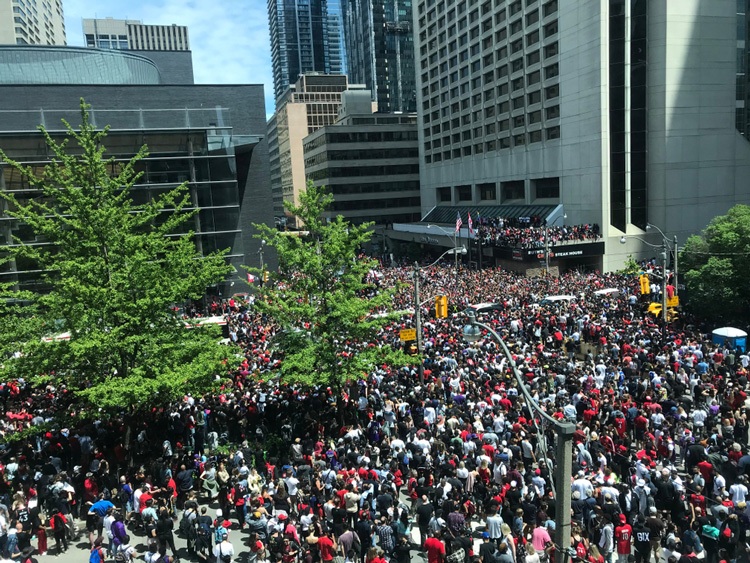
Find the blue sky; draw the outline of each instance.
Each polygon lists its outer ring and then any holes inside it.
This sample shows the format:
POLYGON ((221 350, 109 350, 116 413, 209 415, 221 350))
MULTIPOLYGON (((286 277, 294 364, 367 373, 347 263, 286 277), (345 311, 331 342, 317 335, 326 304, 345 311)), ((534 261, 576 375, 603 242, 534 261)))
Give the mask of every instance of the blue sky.
POLYGON ((196 83, 209 84, 231 83, 236 84, 263 84, 266 98, 266 115, 270 115, 274 108, 266 0, 94 0, 63 0, 68 45, 84 46, 81 18, 106 18, 141 20, 145 24, 166 25, 175 24, 187 26, 191 45, 195 79, 196 83))

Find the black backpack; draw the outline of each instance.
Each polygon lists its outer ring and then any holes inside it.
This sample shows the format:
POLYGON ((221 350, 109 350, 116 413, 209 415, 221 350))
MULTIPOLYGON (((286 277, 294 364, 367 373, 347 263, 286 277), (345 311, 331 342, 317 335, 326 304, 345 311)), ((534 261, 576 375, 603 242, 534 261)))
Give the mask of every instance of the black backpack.
POLYGON ((193 522, 189 517, 196 512, 192 509, 187 509, 189 510, 184 511, 179 526, 179 530, 180 536, 187 539, 191 538, 195 536, 195 528, 193 522))

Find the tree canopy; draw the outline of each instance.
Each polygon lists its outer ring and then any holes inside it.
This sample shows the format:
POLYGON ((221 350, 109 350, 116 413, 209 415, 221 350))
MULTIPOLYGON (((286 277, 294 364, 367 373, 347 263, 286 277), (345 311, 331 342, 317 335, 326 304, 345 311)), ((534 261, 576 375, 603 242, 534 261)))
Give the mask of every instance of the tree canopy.
MULTIPOLYGON (((42 170, 15 161, 0 150, 0 160, 20 173, 30 186, 26 193, 2 192, 7 215, 27 225, 42 244, 27 244, 23 239, 4 249, 12 259, 22 258, 37 263, 46 292, 20 295, 26 306, 5 309, 3 336, 13 322, 34 319, 34 324, 12 342, 15 352, 5 345, 1 371, 3 377, 48 378, 55 386, 64 386, 83 411, 87 408, 132 412, 161 405, 188 392, 198 393, 210 389, 234 350, 217 345, 220 336, 212 329, 186 329, 173 305, 204 297, 207 287, 221 280, 230 270, 222 251, 202 256, 197 250, 189 225, 195 212, 186 183, 153 196, 144 204, 134 204, 133 192, 142 176, 136 166, 149 154, 145 145, 130 160, 106 156, 108 128, 98 129, 89 121, 89 107, 81 100, 81 126, 75 130, 67 121, 65 138, 55 137, 40 127, 52 159, 42 170), (62 332, 70 336, 66 341, 53 338, 62 332)), ((6 303, 14 302, 10 288, 6 287, 6 303)))
POLYGON ((367 344, 382 341, 377 338, 380 328, 391 320, 388 314, 370 315, 375 311, 392 311, 394 289, 377 288, 372 273, 378 264, 373 260, 358 254, 358 250, 371 238, 371 224, 351 225, 340 215, 329 221, 323 215, 334 199, 325 189, 308 183, 307 189, 301 193, 299 205, 286 204, 287 210, 298 218, 306 234, 299 236, 260 224, 254 225, 264 240, 277 251, 280 271, 271 277, 271 282, 262 287, 255 305, 277 323, 282 331, 276 342, 283 354, 281 382, 308 385, 326 385, 339 390, 348 382, 366 376, 375 366, 385 363, 395 366, 413 363, 413 359, 388 345, 373 346, 367 344))
POLYGON ((715 217, 701 234, 689 237, 680 255, 680 274, 686 285, 689 298, 687 305, 691 311, 711 320, 731 321, 738 320, 746 322, 750 315, 750 279, 747 275, 745 268, 750 257, 750 205, 736 205, 725 215, 715 217))

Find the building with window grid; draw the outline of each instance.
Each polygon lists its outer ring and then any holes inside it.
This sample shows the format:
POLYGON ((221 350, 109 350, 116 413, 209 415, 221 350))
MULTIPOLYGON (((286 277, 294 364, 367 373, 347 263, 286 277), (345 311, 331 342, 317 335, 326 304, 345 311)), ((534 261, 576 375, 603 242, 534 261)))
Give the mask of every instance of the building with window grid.
POLYGON ((369 91, 349 91, 342 94, 341 117, 333 124, 318 129, 304 139, 304 160, 306 176, 317 186, 326 186, 335 199, 327 214, 332 217, 341 215, 354 224, 373 222, 378 225, 420 220, 419 172, 416 115, 380 113, 373 113, 369 91))
MULTIPOLYGON (((98 127, 111 126, 106 141, 107 154, 125 163, 146 143, 150 154, 137 164, 136 171, 144 173, 131 193, 136 204, 146 202, 156 195, 187 181, 192 205, 200 210, 184 228, 194 231, 197 248, 204 252, 228 248, 228 259, 235 268, 234 273, 214 290, 226 296, 239 290, 232 285, 245 278, 240 266, 256 263, 260 242, 253 238, 252 222, 271 224, 273 220, 268 172, 268 156, 265 138, 265 105, 262 85, 203 85, 158 83, 159 71, 150 60, 126 52, 83 48, 18 46, 0 48, 0 70, 4 59, 13 60, 11 50, 18 50, 26 62, 17 66, 29 73, 29 77, 12 74, 16 82, 0 81, 0 148, 12 158, 34 166, 44 166, 51 158, 38 127, 42 125, 58 140, 64 128, 61 119, 65 119, 75 127, 80 121, 79 104, 82 96, 91 106, 90 119, 98 127), (59 64, 59 57, 100 62, 107 72, 91 69, 85 76, 97 82, 79 83, 81 65, 59 64), (40 67, 57 69, 46 74, 35 72, 40 67), (126 60, 127 64, 115 62, 118 57, 126 60)), ((39 289, 40 275, 33 262, 18 260, 0 264, 0 282, 13 282, 26 289, 39 289)), ((6 203, 0 204, 0 254, 3 245, 12 244, 15 238, 41 243, 25 225, 4 214, 6 203)), ((21 201, 39 196, 11 167, 0 166, 0 190, 13 191, 21 201)))
POLYGON ((87 19, 82 20, 83 31, 87 47, 106 49, 142 50, 147 51, 189 51, 190 49, 187 26, 171 25, 144 25, 142 21, 130 20, 120 20, 111 18, 97 19, 87 19))
POLYGON ((416 112, 416 95, 412 0, 397 0, 390 2, 379 2, 371 0, 342 0, 344 35, 346 47, 347 73, 351 82, 364 84, 371 92, 373 100, 377 102, 380 112, 416 112))
POLYGON ((275 220, 284 224, 287 219, 284 209, 284 200, 299 204, 299 194, 305 187, 306 183, 303 144, 303 139, 321 127, 332 124, 337 120, 342 101, 342 93, 349 89, 361 89, 364 87, 349 85, 346 75, 326 75, 315 73, 307 73, 299 78, 277 101, 277 109, 267 125, 270 166, 270 176, 275 220))
POLYGON ((0 0, 0 44, 13 45, 66 45, 66 36, 62 0, 0 0))
POLYGON ((341 11, 340 0, 267 0, 271 49, 271 56, 275 99, 280 98, 291 84, 295 83, 300 75, 310 72, 318 72, 328 74, 342 74, 344 56, 341 32, 341 11))
POLYGON ((738 57, 738 4, 736 0, 653 2, 645 0, 582 0, 569 4, 554 0, 417 0, 414 15, 416 43, 422 202, 423 215, 437 205, 563 205, 569 224, 597 223, 602 226, 605 244, 602 268, 618 267, 629 254, 653 256, 654 252, 633 237, 621 246, 621 235, 635 235, 659 245, 662 239, 644 231, 648 222, 681 241, 736 203, 750 203, 750 145, 736 128, 738 68, 744 57, 738 57))

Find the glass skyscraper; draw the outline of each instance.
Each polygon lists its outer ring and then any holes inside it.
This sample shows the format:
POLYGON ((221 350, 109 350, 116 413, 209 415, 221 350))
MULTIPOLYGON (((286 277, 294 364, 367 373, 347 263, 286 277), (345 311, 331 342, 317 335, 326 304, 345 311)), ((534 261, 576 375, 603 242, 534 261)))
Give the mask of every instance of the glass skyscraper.
POLYGON ((291 84, 295 83, 300 75, 309 72, 319 72, 327 74, 342 74, 343 60, 341 32, 340 0, 268 0, 269 27, 270 33, 272 66, 274 82, 274 95, 277 100, 291 84))
POLYGON ((412 0, 392 0, 387 2, 368 0, 341 0, 342 4, 347 71, 351 84, 364 84, 372 91, 373 100, 378 102, 378 110, 382 112, 416 112, 415 60, 412 15, 412 0))

